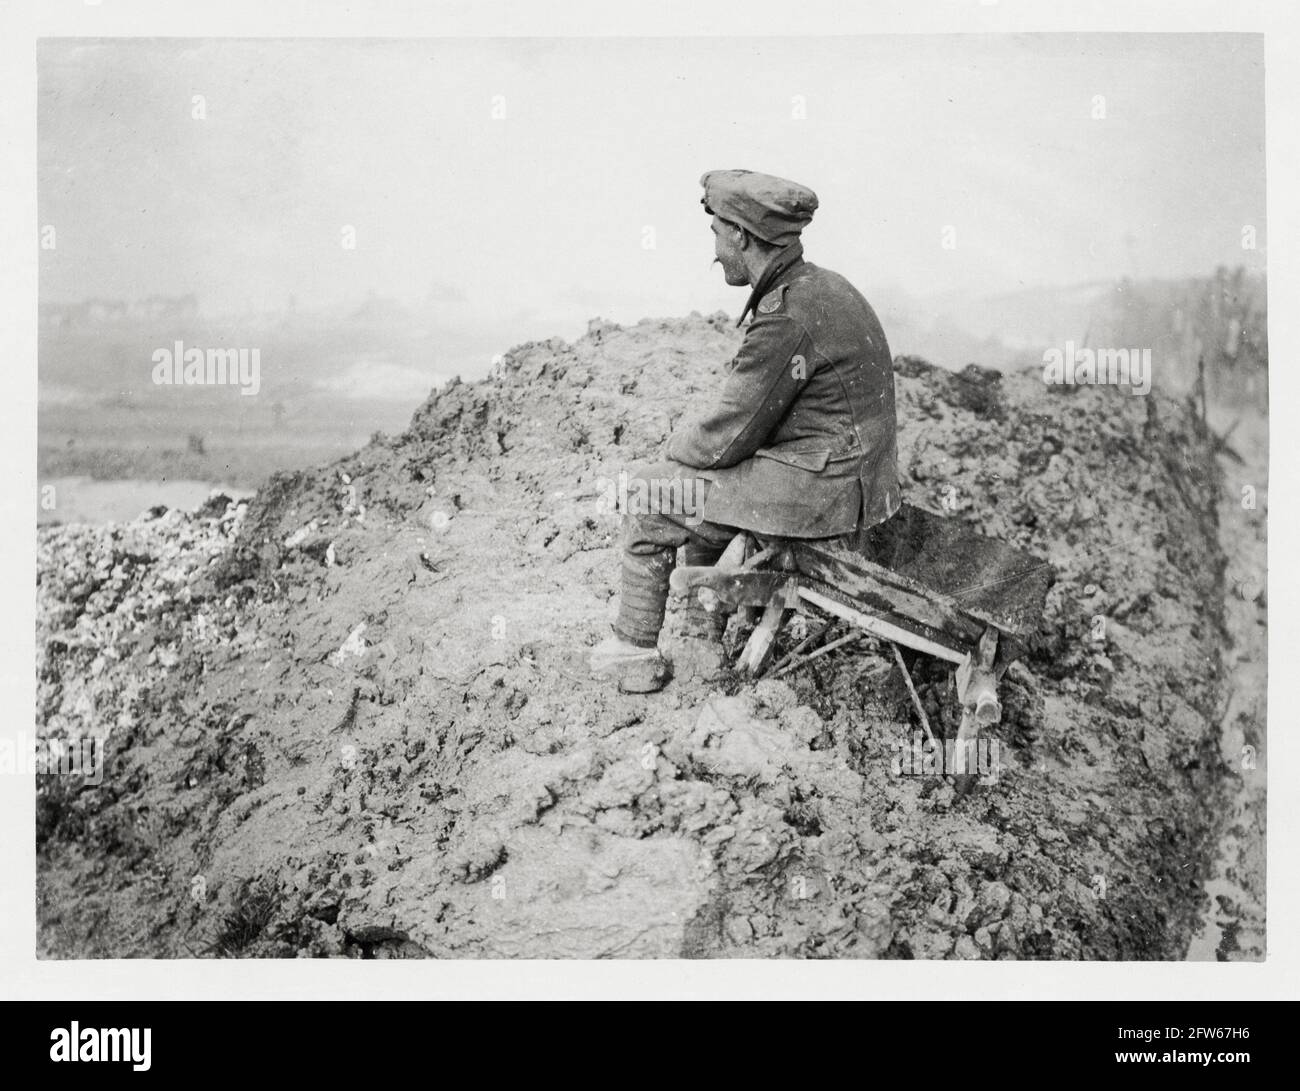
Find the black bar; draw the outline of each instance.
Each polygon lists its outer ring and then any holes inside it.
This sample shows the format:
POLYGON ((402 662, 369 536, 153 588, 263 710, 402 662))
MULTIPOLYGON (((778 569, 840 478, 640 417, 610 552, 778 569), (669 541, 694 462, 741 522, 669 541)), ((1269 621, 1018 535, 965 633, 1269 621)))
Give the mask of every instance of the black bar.
MULTIPOLYGON (((283 1074, 300 1087, 302 1078, 317 1074, 335 1079, 353 1073, 372 1077, 395 1070, 451 1072, 456 1057, 494 1069, 498 1049, 514 1057, 551 1057, 582 1069, 615 1044, 622 1026, 630 1050, 668 1051, 680 1076, 690 1071, 694 1048, 677 1036, 692 1037, 693 1019, 633 1015, 609 1005, 559 1020, 570 1028, 563 1045, 556 1039, 556 1021, 533 1012, 518 1020, 426 1001, 404 1002, 311 1001, 55 1002, 9 1004, 10 1056, 38 1075, 97 1079, 107 1074, 166 1080, 283 1074), (70 1041, 75 1022, 82 1060, 52 1060, 70 1041), (106 1046, 127 1054, 126 1060, 89 1060, 89 1054, 106 1046), (104 1029, 138 1033, 103 1036, 104 1029), (480 1056, 478 1042, 491 1049, 480 1056)), ((1204 1070, 1221 1079, 1234 1069, 1259 1076, 1281 1065, 1280 1044, 1292 1036, 1293 1002, 1115 1002, 875 1001, 866 1012, 847 1013, 811 1033, 826 1046, 832 1026, 841 1026, 839 1049, 865 1050, 860 1061, 875 1055, 883 1077, 891 1054, 908 1070, 923 1062, 927 1075, 947 1071, 973 1077, 978 1071, 1076 1078, 1135 1069, 1147 1076, 1204 1070)), ((726 1066, 767 1065, 775 1052, 811 1061, 809 1015, 796 1016, 778 1033, 783 1015, 765 1016, 763 1034, 741 1033, 726 1045, 726 1066), (772 1033, 783 1043, 773 1051, 772 1033)), ((714 1029, 727 1038, 724 1015, 714 1029)))

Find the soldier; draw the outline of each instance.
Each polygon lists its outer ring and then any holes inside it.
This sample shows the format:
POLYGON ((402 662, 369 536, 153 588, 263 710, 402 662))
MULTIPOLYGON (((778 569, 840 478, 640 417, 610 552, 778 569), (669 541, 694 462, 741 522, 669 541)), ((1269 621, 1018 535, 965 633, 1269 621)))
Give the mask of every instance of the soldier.
MULTIPOLYGON (((728 285, 752 287, 738 326, 753 314, 718 401, 704 416, 675 431, 667 440, 667 460, 635 468, 630 494, 672 502, 630 504, 623 521, 622 596, 613 635, 592 650, 591 665, 595 674, 616 676, 624 692, 656 692, 671 678, 671 663, 657 650, 677 548, 684 546, 687 565, 713 564, 739 529, 791 538, 855 537, 891 517, 902 506, 897 479, 895 398, 891 353, 871 305, 841 276, 803 260, 800 234, 818 206, 816 194, 802 185, 761 173, 730 169, 703 175, 704 211, 711 215, 716 257, 728 285)), ((711 617, 692 599, 686 609, 686 636, 716 639, 720 635, 711 617)))

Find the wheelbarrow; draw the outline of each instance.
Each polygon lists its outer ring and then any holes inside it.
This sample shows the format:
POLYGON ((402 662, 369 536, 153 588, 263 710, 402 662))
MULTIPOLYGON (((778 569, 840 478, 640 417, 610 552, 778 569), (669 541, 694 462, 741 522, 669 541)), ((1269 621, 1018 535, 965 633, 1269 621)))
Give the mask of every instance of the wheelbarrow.
POLYGON ((683 566, 672 572, 671 589, 681 595, 696 593, 707 610, 743 610, 759 618, 736 661, 737 672, 757 678, 769 667, 776 637, 789 611, 818 611, 894 645, 894 653, 927 734, 930 727, 898 650, 899 645, 953 664, 961 715, 955 750, 964 755, 982 727, 999 722, 1003 713, 997 685, 1009 665, 1022 655, 1042 615, 1054 573, 1049 563, 1009 544, 979 534, 960 522, 905 504, 887 523, 844 538, 808 540, 739 533, 714 566, 683 566))

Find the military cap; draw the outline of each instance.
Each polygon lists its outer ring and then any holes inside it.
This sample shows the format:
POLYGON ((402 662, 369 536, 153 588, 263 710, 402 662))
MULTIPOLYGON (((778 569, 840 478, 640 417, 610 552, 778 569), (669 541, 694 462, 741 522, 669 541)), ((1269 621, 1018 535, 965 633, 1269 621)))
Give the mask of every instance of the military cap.
POLYGON ((706 194, 701 200, 706 212, 738 224, 760 239, 775 245, 785 246, 795 241, 818 207, 817 195, 810 189, 794 182, 766 174, 744 170, 719 170, 705 173, 700 180, 706 194))

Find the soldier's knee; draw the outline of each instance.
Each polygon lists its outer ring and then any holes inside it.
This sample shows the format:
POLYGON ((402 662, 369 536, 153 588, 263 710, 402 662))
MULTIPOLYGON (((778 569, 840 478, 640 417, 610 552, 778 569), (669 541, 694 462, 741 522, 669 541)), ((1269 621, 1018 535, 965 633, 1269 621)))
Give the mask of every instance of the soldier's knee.
POLYGON ((625 549, 634 552, 644 552, 658 548, 681 545, 679 538, 684 537, 683 529, 669 516, 655 511, 634 509, 623 512, 622 538, 625 549))
POLYGON ((702 520, 708 482, 690 468, 670 460, 651 463, 639 463, 628 467, 621 507, 627 517, 634 517, 654 525, 694 526, 702 520))

